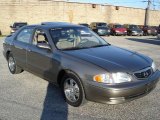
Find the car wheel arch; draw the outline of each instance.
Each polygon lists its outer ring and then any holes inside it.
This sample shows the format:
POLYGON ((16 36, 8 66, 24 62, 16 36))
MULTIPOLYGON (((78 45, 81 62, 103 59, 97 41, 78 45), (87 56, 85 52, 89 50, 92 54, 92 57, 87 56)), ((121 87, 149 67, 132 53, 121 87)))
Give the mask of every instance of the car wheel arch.
POLYGON ((75 72, 69 69, 64 69, 60 70, 57 76, 57 83, 60 87, 62 80, 62 79, 65 74, 72 74, 76 76, 79 80, 84 90, 85 90, 84 87, 83 83, 79 75, 75 72))
POLYGON ((12 52, 8 50, 6 53, 6 57, 8 61, 9 54, 12 52))
POLYGON ((67 74, 71 74, 77 78, 82 88, 83 96, 83 98, 82 105, 87 102, 86 94, 84 86, 82 81, 78 74, 72 71, 72 70, 67 69, 64 69, 60 70, 58 75, 57 78, 57 82, 60 88, 62 88, 62 84, 63 80, 62 82, 64 76, 67 74))
POLYGON ((81 80, 78 74, 75 72, 69 69, 61 69, 58 74, 57 77, 57 82, 59 86, 60 84, 62 79, 65 74, 69 74, 69 73, 74 75, 77 76, 81 83, 81 80))

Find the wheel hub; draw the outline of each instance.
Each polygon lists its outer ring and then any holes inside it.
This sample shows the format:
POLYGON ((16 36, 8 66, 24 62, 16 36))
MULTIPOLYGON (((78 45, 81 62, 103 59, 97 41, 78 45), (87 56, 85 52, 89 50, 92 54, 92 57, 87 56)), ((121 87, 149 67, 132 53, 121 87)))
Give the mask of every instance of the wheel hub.
POLYGON ((66 97, 69 101, 74 102, 78 101, 79 97, 79 88, 76 82, 74 82, 76 81, 70 78, 69 78, 65 80, 64 85, 64 92, 66 97))
POLYGON ((15 69, 15 62, 13 58, 14 57, 9 57, 9 61, 8 59, 9 63, 9 67, 11 71, 14 71, 15 69))

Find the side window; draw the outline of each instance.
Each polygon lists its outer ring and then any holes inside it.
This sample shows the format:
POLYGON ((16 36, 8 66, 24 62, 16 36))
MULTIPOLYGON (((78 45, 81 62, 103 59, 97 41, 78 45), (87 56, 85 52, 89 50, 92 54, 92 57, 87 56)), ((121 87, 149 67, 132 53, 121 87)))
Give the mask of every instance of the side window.
POLYGON ((17 36, 16 40, 21 42, 28 43, 30 42, 30 39, 32 35, 33 31, 33 29, 27 28, 28 29, 23 29, 17 36))
POLYGON ((43 30, 37 29, 35 32, 33 42, 32 44, 36 45, 41 43, 42 44, 48 44, 48 40, 46 34, 43 30))

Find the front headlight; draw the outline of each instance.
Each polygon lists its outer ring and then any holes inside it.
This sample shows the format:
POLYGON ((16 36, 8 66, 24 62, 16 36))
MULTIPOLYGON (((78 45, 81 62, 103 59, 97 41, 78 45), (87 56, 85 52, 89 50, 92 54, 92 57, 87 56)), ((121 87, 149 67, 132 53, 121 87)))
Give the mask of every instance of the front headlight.
POLYGON ((11 33, 14 33, 15 31, 16 30, 11 30, 11 33))
POLYGON ((114 84, 118 83, 131 82, 131 76, 129 74, 125 73, 117 72, 119 73, 114 73, 110 74, 110 73, 95 75, 93 78, 93 80, 97 82, 109 84, 114 84))
POLYGON ((102 29, 98 29, 98 32, 102 32, 103 30, 102 29))
POLYGON ((153 72, 155 72, 157 69, 156 65, 153 61, 151 68, 152 67, 153 72))

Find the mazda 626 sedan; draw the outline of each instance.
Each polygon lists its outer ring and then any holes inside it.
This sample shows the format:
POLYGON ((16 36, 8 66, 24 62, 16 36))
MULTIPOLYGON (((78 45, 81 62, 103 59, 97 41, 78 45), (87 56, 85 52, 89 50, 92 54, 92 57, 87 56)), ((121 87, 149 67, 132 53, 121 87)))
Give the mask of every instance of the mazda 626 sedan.
POLYGON ((160 72, 157 68, 153 60, 148 57, 138 53, 127 50, 122 48, 116 47, 108 43, 103 39, 86 27, 67 23, 55 23, 50 22, 37 25, 26 26, 18 30, 15 34, 8 36, 5 40, 3 45, 4 49, 4 55, 8 62, 8 66, 11 73, 14 74, 20 73, 25 70, 34 74, 52 83, 60 86, 62 90, 65 99, 67 103, 73 106, 77 107, 83 104, 85 100, 111 104, 116 104, 121 103, 132 100, 138 97, 145 95, 155 88, 160 76, 160 72))

